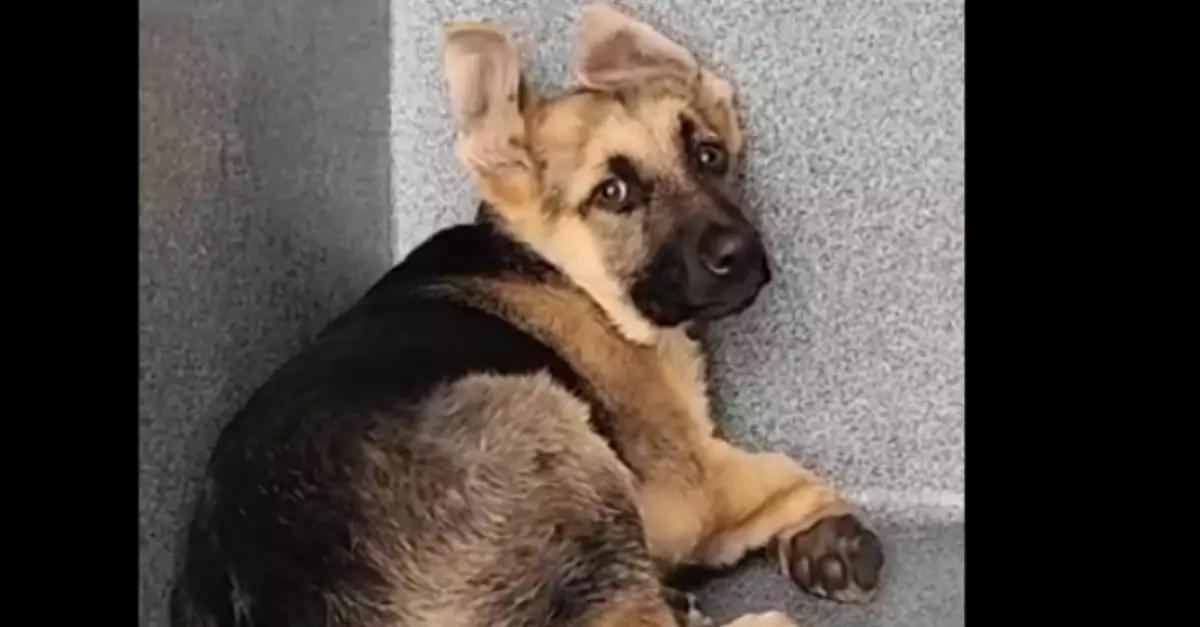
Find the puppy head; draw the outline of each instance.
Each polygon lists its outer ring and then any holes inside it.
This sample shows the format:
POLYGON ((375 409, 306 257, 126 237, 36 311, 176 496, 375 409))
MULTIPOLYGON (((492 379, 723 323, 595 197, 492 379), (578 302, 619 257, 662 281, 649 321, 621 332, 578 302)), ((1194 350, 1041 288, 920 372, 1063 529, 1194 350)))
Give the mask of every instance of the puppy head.
POLYGON ((551 261, 598 302, 621 331, 633 341, 652 342, 658 329, 731 315, 749 306, 771 277, 762 238, 735 201, 733 186, 744 146, 731 85, 700 64, 690 52, 655 29, 603 4, 585 8, 578 36, 573 90, 541 102, 523 88, 515 46, 503 32, 492 26, 460 24, 447 29, 447 62, 451 97, 458 121, 460 158, 472 173, 500 225, 551 261))

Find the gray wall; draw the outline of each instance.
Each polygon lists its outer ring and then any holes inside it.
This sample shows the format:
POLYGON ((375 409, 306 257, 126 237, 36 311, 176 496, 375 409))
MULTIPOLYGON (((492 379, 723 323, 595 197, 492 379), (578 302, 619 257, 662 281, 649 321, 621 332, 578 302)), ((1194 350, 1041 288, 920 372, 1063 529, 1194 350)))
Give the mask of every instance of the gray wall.
POLYGON ((192 500, 191 480, 199 473, 220 426, 268 373, 383 272, 391 264, 388 177, 388 7, 384 0, 327 1, 275 0, 268 2, 143 1, 140 19, 140 360, 140 626, 166 625, 165 598, 174 568, 176 541, 192 500))

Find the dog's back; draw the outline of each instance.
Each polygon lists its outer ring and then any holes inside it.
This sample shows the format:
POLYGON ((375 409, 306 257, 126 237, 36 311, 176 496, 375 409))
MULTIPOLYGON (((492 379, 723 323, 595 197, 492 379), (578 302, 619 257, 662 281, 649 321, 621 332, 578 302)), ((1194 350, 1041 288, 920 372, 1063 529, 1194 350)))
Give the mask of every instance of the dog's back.
POLYGON ((637 591, 657 594, 630 491, 628 472, 590 426, 580 380, 553 350, 500 319, 472 306, 462 278, 501 275, 536 286, 554 272, 485 224, 451 228, 430 239, 262 388, 220 437, 188 539, 188 561, 174 594, 174 623, 179 626, 286 625, 427 625, 431 626, 576 624, 588 614, 615 603, 637 603, 637 591))

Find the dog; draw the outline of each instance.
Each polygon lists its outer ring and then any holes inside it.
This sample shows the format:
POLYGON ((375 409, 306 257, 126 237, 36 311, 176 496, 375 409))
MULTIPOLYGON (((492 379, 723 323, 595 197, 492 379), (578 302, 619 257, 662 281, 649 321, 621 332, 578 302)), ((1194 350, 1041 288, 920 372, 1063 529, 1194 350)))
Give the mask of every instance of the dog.
MULTIPOLYGON (((475 220, 438 231, 420 244, 263 385, 221 433, 206 468, 171 598, 172 624, 178 627, 543 627, 661 627, 706 624, 691 599, 663 582, 684 568, 727 569, 755 550, 774 549, 784 574, 809 594, 861 604, 875 597, 883 563, 881 543, 852 505, 828 483, 784 454, 743 449, 717 434, 709 407, 702 325, 749 308, 772 278, 761 234, 734 199, 744 140, 731 84, 662 32, 605 4, 583 9, 573 85, 558 95, 537 95, 522 77, 518 48, 505 28, 485 22, 453 22, 444 29, 444 60, 460 158, 482 200, 475 220)), ((728 627, 785 627, 795 624, 783 613, 769 612, 738 617, 728 627)))

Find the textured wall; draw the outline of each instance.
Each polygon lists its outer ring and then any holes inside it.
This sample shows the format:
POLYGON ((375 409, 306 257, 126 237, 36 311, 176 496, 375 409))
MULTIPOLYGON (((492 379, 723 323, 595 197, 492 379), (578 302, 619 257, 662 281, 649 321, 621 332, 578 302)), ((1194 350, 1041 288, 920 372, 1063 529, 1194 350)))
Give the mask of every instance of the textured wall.
MULTIPOLYGON (((748 193, 765 231, 779 272, 770 292, 750 313, 718 327, 718 383, 731 433, 757 445, 790 451, 844 483, 874 508, 898 516, 960 517, 963 485, 963 200, 963 8, 961 0, 820 2, 812 1, 637 0, 620 3, 632 13, 652 21, 725 71, 740 88, 750 140, 748 193)), ((542 85, 561 85, 566 77, 580 1, 496 0, 445 1, 393 0, 393 131, 396 245, 402 252, 439 225, 469 217, 475 194, 454 160, 437 26, 456 17, 500 19, 535 46, 529 60, 533 78, 542 85)))
POLYGON ((388 199, 388 7, 383 0, 328 3, 281 0, 264 3, 164 0, 142 3, 140 26, 140 417, 140 626, 166 625, 165 596, 172 577, 176 544, 192 498, 192 481, 201 468, 219 428, 253 388, 320 326, 362 292, 390 263, 388 199))

